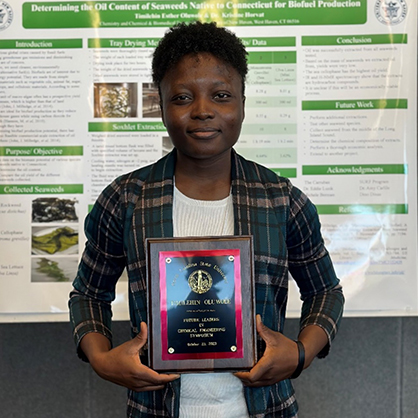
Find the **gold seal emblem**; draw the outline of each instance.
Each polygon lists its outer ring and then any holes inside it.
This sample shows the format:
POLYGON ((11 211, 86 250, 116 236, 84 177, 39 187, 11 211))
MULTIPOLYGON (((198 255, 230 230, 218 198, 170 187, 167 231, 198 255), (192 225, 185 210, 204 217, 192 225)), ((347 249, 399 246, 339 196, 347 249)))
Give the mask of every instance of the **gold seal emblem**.
POLYGON ((188 279, 188 283, 192 291, 196 293, 201 294, 206 293, 212 286, 212 279, 211 275, 207 272, 199 269, 191 273, 188 279))

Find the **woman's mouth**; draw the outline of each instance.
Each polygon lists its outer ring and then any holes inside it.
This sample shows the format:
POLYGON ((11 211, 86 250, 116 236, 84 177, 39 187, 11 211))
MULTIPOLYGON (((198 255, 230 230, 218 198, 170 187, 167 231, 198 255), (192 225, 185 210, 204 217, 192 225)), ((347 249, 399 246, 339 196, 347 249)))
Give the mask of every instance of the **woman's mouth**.
POLYGON ((220 132, 218 129, 212 128, 199 128, 197 129, 189 130, 188 133, 192 138, 199 139, 211 139, 216 137, 220 132))

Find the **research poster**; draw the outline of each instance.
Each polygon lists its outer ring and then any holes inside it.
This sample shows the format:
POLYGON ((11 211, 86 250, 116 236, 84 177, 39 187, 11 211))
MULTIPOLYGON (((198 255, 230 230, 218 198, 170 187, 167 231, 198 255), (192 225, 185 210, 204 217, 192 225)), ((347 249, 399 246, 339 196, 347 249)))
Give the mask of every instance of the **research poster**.
MULTIPOLYGON (((236 150, 247 158, 263 164, 301 188, 317 206, 322 225, 323 236, 345 291, 347 316, 418 315, 417 238, 417 2, 413 0, 287 0, 42 1, 0 0, 0 322, 68 320, 67 300, 85 242, 83 221, 101 190, 117 176, 154 162, 173 148, 161 119, 158 93, 150 77, 151 53, 168 27, 181 21, 215 21, 240 36, 248 49, 249 72, 246 90, 246 117, 236 150)), ((128 282, 124 274, 118 284, 113 316, 117 319, 127 319, 128 282)), ((289 316, 297 316, 301 306, 295 285, 290 281, 289 316)))

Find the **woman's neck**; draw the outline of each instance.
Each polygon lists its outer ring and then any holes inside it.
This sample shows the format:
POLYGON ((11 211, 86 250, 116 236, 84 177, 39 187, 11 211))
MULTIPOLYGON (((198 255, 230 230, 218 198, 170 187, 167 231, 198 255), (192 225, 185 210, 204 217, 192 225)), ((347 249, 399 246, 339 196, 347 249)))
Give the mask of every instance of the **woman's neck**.
POLYGON ((176 187, 185 195, 191 198, 199 200, 220 200, 226 197, 230 194, 231 182, 231 154, 230 152, 216 159, 204 159, 202 160, 190 159, 182 155, 177 155, 175 174, 176 187))

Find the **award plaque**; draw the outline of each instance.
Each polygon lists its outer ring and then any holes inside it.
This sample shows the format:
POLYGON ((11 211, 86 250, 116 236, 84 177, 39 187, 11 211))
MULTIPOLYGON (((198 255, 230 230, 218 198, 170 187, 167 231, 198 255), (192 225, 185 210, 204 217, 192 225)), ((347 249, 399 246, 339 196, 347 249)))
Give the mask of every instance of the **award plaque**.
POLYGON ((149 366, 159 372, 181 372, 228 371, 249 370, 256 362, 256 341, 254 295, 253 253, 252 236, 223 236, 222 237, 186 238, 161 238, 147 239, 148 340, 149 366))

